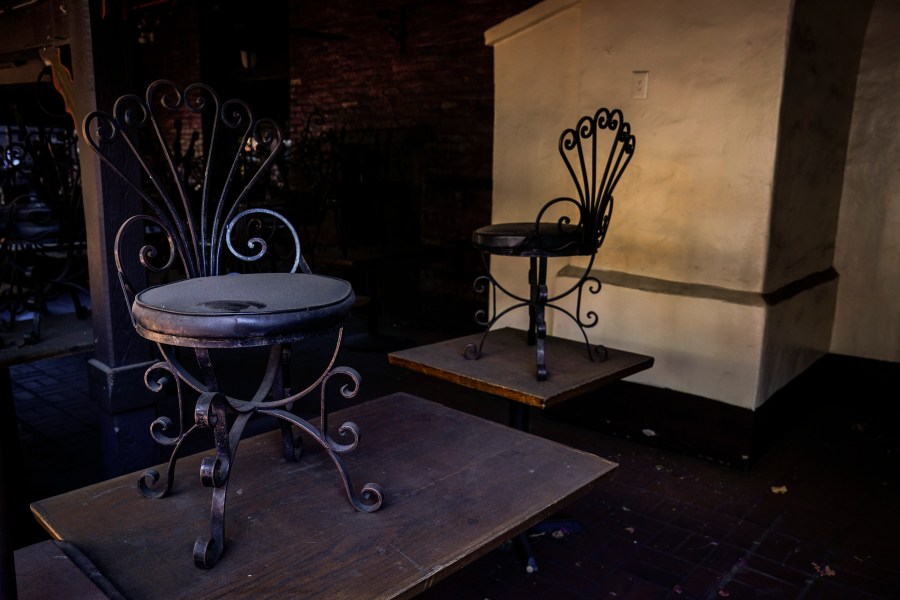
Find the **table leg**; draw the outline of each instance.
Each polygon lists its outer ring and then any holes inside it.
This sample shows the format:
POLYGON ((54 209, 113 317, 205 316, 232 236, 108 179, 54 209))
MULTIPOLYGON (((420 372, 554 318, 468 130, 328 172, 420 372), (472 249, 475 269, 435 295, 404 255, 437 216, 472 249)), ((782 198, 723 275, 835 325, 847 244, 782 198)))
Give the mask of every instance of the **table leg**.
MULTIPOLYGON (((513 428, 518 430, 527 432, 529 428, 529 406, 515 401, 509 400, 509 425, 513 428)), ((524 555, 526 564, 526 573, 535 573, 538 569, 537 562, 530 544, 527 537, 527 532, 523 532, 515 538, 515 542, 520 552, 524 555)))

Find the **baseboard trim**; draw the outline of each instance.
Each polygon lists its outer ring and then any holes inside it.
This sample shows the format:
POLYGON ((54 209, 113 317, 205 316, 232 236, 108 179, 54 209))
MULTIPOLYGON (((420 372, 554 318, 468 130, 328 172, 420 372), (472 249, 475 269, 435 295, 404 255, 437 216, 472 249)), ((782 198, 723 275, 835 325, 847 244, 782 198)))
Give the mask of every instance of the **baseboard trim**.
POLYGON ((646 444, 711 460, 737 469, 749 469, 806 416, 822 408, 823 402, 840 402, 874 380, 872 373, 900 371, 900 365, 888 365, 860 358, 826 355, 776 393, 755 411, 701 396, 624 381, 609 385, 595 393, 571 400, 544 412, 546 417, 646 444))

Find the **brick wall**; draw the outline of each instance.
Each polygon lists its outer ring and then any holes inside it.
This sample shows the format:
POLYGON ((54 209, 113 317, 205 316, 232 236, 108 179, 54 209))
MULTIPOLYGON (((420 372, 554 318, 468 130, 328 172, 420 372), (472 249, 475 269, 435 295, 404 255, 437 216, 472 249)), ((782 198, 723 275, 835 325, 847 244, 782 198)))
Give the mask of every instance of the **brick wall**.
MULTIPOLYGON (((138 86, 136 90, 122 90, 136 93, 143 97, 148 84, 159 79, 169 80, 182 87, 201 80, 200 36, 199 32, 200 14, 198 5, 191 1, 180 5, 163 4, 129 14, 128 20, 134 31, 137 76, 138 86)), ((189 147, 191 132, 200 127, 200 120, 186 113, 181 115, 182 127, 181 146, 184 151, 189 147)), ((162 123, 166 131, 175 131, 171 118, 162 123)), ((198 146, 196 150, 202 153, 202 148, 198 146)))
POLYGON ((355 130, 420 128, 431 135, 421 146, 423 198, 419 223, 422 243, 437 244, 469 238, 473 227, 489 222, 490 214, 493 101, 492 51, 483 44, 484 30, 536 3, 532 0, 467 0, 411 3, 395 0, 374 3, 362 0, 340 0, 327 3, 292 2, 290 26, 307 31, 291 36, 291 106, 290 123, 292 136, 296 139, 313 109, 322 112, 325 122, 355 130))
MULTIPOLYGON (((484 45, 483 31, 535 4, 535 0, 466 0, 431 2, 344 0, 314 3, 291 0, 289 13, 293 34, 290 39, 290 130, 293 140, 298 140, 310 114, 317 110, 322 116, 323 127, 340 127, 351 133, 375 130, 395 132, 409 144, 380 150, 379 157, 392 152, 406 162, 406 171, 391 188, 407 195, 402 206, 385 207, 381 214, 406 212, 401 231, 388 231, 391 240, 404 235, 431 251, 419 271, 419 291, 427 297, 446 294, 469 300, 478 261, 469 241, 473 229, 490 222, 493 113, 493 59, 491 49, 484 45)), ((366 202, 387 202, 376 195, 366 202)))

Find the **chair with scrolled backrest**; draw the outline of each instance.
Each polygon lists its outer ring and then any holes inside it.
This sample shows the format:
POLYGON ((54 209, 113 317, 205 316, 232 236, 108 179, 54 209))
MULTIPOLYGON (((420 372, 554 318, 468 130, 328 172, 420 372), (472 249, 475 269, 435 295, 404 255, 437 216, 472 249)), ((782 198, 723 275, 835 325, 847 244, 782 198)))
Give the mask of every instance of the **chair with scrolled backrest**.
POLYGON ((202 460, 201 483, 213 489, 210 538, 198 538, 194 548, 194 564, 205 569, 216 565, 224 546, 224 505, 231 465, 247 420, 258 413, 275 417, 282 423, 285 459, 297 460, 292 425, 324 447, 342 476, 349 500, 355 509, 371 513, 381 506, 383 495, 378 484, 368 484, 357 494, 338 454, 355 449, 360 429, 352 422, 343 423, 338 432, 350 440, 339 444, 328 432, 325 385, 335 376, 351 380, 339 390, 348 399, 358 392, 360 377, 352 368, 335 366, 344 324, 356 299, 349 282, 312 274, 303 258, 297 233, 291 223, 272 207, 249 205, 262 199, 257 191, 284 146, 281 128, 272 120, 255 118, 250 107, 240 99, 221 102, 213 89, 202 83, 181 88, 163 79, 149 85, 144 98, 128 94, 116 100, 111 114, 97 111, 85 116, 83 137, 100 158, 141 200, 147 212, 126 218, 115 237, 115 262, 133 323, 140 336, 157 343, 162 359, 149 368, 144 378, 151 390, 160 391, 165 380, 173 382, 179 401, 178 427, 167 417, 156 418, 150 429, 155 441, 173 447, 165 482, 159 485, 159 474, 151 469, 139 480, 139 488, 146 497, 165 497, 172 488, 175 462, 185 440, 197 430, 212 430, 216 454, 202 460), (258 389, 245 399, 230 396, 213 371, 212 349, 233 349, 251 347, 269 347, 267 365, 258 389), (335 349, 324 371, 305 389, 293 394, 285 385, 285 370, 291 343, 336 331, 335 349), (320 424, 318 428, 291 412, 292 403, 320 389, 320 424), (124 260, 132 251, 160 284, 138 290, 124 260), (189 138, 201 151, 194 161, 179 160, 181 139, 166 139, 166 130, 189 138), (259 267, 252 273, 231 275, 230 256, 235 264, 275 266, 283 262, 286 273, 259 267), (193 350, 201 376, 183 365, 178 348, 193 350), (193 424, 184 423, 183 405, 188 395, 197 395, 193 424), (207 135, 182 131, 185 124, 207 135), (173 271, 179 271, 184 278, 170 281, 173 271))
POLYGON ((37 343, 41 338, 41 315, 47 308, 47 301, 61 292, 69 293, 78 319, 86 318, 90 312, 81 303, 81 296, 86 294, 87 272, 85 256, 85 233, 75 132, 54 127, 32 129, 20 140, 0 149, 0 273, 4 285, 0 297, 0 312, 9 312, 7 327, 11 330, 19 314, 33 311, 32 330, 24 336, 24 343, 37 343))
POLYGON ((536 346, 536 376, 541 382, 548 377, 544 347, 546 332, 545 310, 549 307, 567 316, 577 325, 583 336, 589 358, 593 360, 594 354, 585 330, 596 325, 600 319, 593 310, 582 315, 582 302, 585 288, 592 294, 599 293, 601 282, 590 274, 596 254, 606 236, 613 210, 613 192, 632 157, 635 149, 635 138, 620 109, 599 108, 594 114, 581 117, 575 127, 565 129, 559 137, 559 152, 575 185, 577 197, 558 197, 548 202, 540 209, 534 222, 500 223, 480 228, 473 233, 473 244, 485 257, 487 274, 476 279, 475 289, 480 292, 491 288, 491 312, 479 311, 476 320, 487 328, 478 344, 469 344, 465 349, 466 358, 473 359, 480 357, 488 334, 500 319, 515 309, 526 307, 530 310, 527 343, 536 346), (515 293, 497 281, 487 266, 487 255, 527 257, 530 261, 528 297, 515 293), (583 273, 574 285, 551 296, 546 283, 548 257, 588 256, 590 260, 583 273), (574 209, 575 218, 564 216, 555 221, 544 221, 549 212, 566 205, 574 209), (576 307, 574 313, 561 306, 557 301, 576 293, 576 307), (500 311, 497 307, 497 294, 501 292, 514 300, 513 304, 500 311))

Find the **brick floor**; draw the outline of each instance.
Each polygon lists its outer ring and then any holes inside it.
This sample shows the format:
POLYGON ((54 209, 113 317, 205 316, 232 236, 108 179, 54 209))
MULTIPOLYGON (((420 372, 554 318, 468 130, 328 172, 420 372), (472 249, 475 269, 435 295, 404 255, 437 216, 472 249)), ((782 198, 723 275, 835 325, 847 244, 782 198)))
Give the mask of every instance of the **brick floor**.
MULTIPOLYGON (((896 396, 900 381, 900 365, 829 356, 812 369, 810 384, 795 393, 817 395, 817 410, 805 416, 747 472, 549 419, 541 413, 532 414, 532 432, 616 461, 620 466, 594 490, 568 507, 564 516, 579 520, 583 533, 544 534, 531 540, 539 561, 539 572, 527 575, 514 545, 507 543, 420 595, 422 599, 645 599, 887 599, 900 597, 900 444, 896 396), (773 493, 773 487, 786 486, 786 493, 773 493)), ((87 394, 86 354, 12 368, 12 375, 30 498, 35 499, 100 480, 98 412, 87 394)), ((342 357, 364 375, 363 399, 401 388, 503 422, 507 410, 501 401, 400 374, 388 366, 384 353, 349 352, 342 357)))

